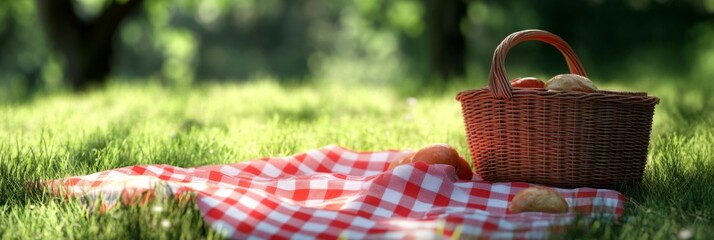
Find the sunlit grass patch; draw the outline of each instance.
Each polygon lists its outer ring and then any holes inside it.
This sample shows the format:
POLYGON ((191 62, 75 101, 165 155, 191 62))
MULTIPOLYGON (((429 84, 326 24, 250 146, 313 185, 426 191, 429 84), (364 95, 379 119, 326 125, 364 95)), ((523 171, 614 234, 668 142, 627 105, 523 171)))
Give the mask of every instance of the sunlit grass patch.
MULTIPOLYGON (((207 84, 188 89, 167 89, 153 84, 114 84, 105 90, 76 95, 58 94, 41 97, 25 102, 0 105, 0 238, 60 237, 91 238, 197 238, 218 236, 203 224, 195 205, 163 200, 162 211, 154 212, 156 203, 140 206, 124 206, 102 214, 91 214, 79 203, 55 198, 28 186, 29 182, 79 175, 137 164, 167 164, 183 167, 237 162, 268 156, 284 156, 332 144, 363 151, 416 148, 432 143, 447 142, 470 160, 459 103, 453 98, 459 90, 484 87, 468 82, 390 88, 386 86, 369 86, 314 83, 282 85, 270 80, 259 80, 238 84, 207 84)), ((647 169, 643 187, 625 191, 631 198, 621 222, 595 221, 586 228, 577 227, 567 233, 576 237, 651 238, 673 238, 682 231, 702 238, 711 237, 714 224, 714 188, 709 187, 714 179, 714 115, 710 107, 714 104, 710 87, 696 88, 667 83, 651 84, 634 82, 620 85, 602 84, 603 89, 630 89, 648 92, 663 99, 656 111, 647 169)))

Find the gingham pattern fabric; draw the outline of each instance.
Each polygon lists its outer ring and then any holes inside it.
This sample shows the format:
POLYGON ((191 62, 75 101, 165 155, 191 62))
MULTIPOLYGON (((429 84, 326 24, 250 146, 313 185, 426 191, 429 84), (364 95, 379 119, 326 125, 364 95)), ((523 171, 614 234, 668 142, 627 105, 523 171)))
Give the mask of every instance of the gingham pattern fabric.
POLYGON ((127 201, 148 191, 155 195, 177 196, 188 191, 197 193, 196 201, 206 222, 228 237, 236 239, 326 239, 344 238, 355 239, 449 238, 453 236, 469 238, 545 238, 582 216, 615 219, 623 213, 624 196, 616 191, 589 188, 569 189, 555 189, 564 196, 570 207, 569 213, 560 214, 538 213, 509 213, 508 203, 518 191, 533 185, 525 183, 492 183, 481 180, 476 174, 471 181, 458 181, 453 167, 446 165, 430 165, 419 162, 387 170, 389 163, 402 158, 412 151, 354 152, 335 145, 287 157, 267 158, 233 164, 183 168, 166 165, 131 166, 88 175, 54 180, 49 183, 57 193, 67 196, 102 197, 107 208, 121 200, 127 201))

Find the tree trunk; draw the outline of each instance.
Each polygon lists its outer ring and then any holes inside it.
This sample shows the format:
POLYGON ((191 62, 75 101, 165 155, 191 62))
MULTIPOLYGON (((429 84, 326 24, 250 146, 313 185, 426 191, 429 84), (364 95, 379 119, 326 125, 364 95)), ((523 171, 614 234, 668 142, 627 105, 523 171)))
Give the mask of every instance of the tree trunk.
POLYGON ((445 81, 450 78, 464 76, 465 74, 465 41, 460 28, 461 22, 466 14, 466 4, 461 0, 425 0, 426 13, 427 31, 430 49, 431 69, 432 74, 439 74, 445 81))
POLYGON ((105 84, 111 69, 111 61, 113 56, 112 41, 121 21, 132 11, 138 7, 143 0, 129 0, 122 3, 115 1, 110 2, 97 17, 90 21, 84 21, 80 19, 74 9, 72 0, 36 0, 39 15, 45 27, 47 38, 55 52, 58 53, 63 65, 64 80, 76 91, 82 90, 92 87, 100 87, 105 84))

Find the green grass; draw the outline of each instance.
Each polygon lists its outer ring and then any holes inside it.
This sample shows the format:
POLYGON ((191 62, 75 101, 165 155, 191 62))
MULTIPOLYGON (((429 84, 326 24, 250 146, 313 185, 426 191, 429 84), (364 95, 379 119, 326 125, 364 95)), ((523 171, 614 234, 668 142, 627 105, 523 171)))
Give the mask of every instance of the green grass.
MULTIPOLYGON (((105 90, 76 95, 58 94, 38 97, 26 102, 0 104, 0 238, 147 238, 174 239, 221 238, 204 224, 195 205, 170 199, 158 200, 144 206, 126 206, 115 208, 104 214, 91 214, 80 203, 59 199, 26 187, 27 182, 79 175, 130 165, 163 163, 184 167, 235 162, 269 156, 283 156, 331 144, 337 144, 357 150, 371 150, 417 148, 431 143, 444 142, 454 145, 461 154, 468 156, 459 103, 453 99, 458 90, 483 86, 483 82, 455 83, 430 89, 413 86, 394 89, 386 86, 349 86, 318 84, 280 85, 268 80, 256 80, 244 84, 199 86, 192 89, 166 89, 155 85, 113 84, 105 90), (406 104, 409 96, 417 97, 417 105, 406 104)), ((672 81, 644 79, 623 85, 606 85, 601 88, 642 90, 661 97, 663 101, 657 108, 644 187, 625 191, 632 199, 621 222, 596 221, 587 228, 570 228, 566 236, 582 238, 674 238, 683 230, 692 232, 696 238, 708 239, 714 236, 714 169, 714 99, 711 87, 694 88, 672 81)))

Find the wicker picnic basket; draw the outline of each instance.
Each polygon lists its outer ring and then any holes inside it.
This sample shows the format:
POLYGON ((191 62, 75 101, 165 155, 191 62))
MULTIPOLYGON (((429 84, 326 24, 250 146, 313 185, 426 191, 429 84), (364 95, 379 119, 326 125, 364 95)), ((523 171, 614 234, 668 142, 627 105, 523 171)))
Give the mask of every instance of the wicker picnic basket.
POLYGON ((584 70, 570 46, 559 37, 543 30, 526 30, 511 34, 501 42, 494 52, 487 88, 462 91, 456 97, 461 103, 469 147, 476 172, 484 179, 492 182, 515 181, 535 183, 568 188, 582 187, 615 188, 641 183, 647 156, 654 107, 660 100, 656 97, 639 92, 597 91, 593 93, 573 92, 555 92, 542 89, 512 88, 504 67, 504 59, 510 48, 524 41, 533 40, 545 42, 557 48, 564 56, 571 73, 587 76, 584 70))

